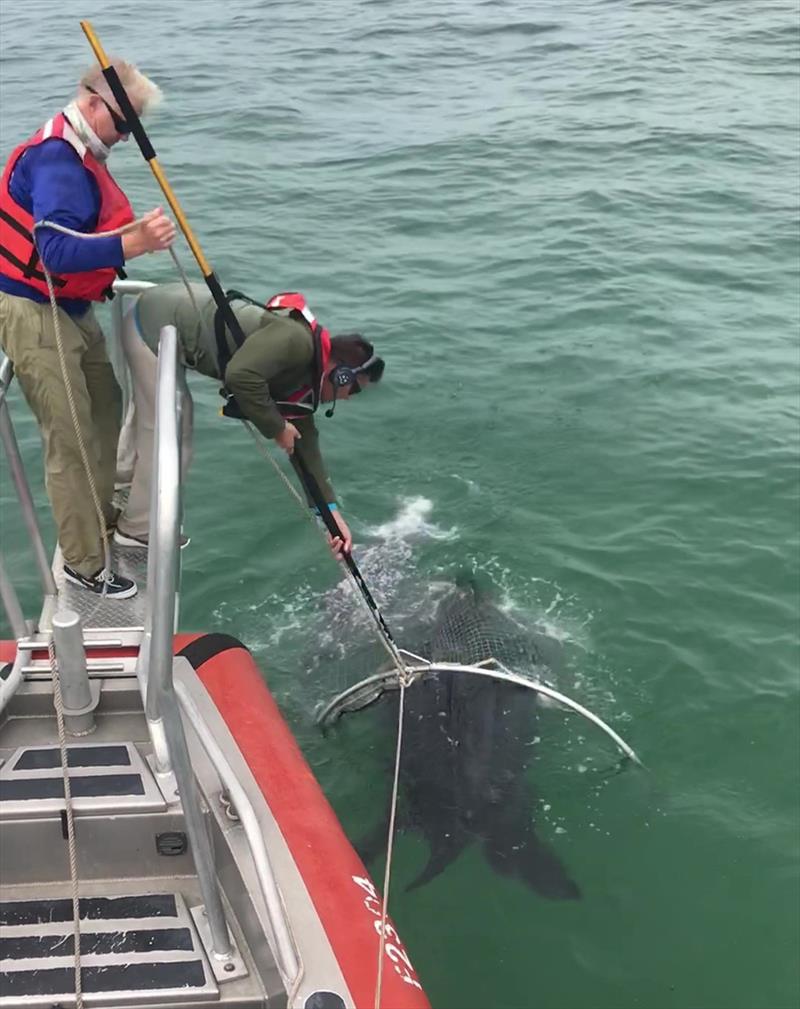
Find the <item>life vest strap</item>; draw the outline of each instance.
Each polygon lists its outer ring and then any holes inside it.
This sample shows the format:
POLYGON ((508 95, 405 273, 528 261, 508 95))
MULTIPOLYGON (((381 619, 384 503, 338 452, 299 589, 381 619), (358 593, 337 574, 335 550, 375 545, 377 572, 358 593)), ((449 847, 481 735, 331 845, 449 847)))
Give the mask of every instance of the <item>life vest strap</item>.
POLYGON ((14 230, 28 241, 33 243, 33 237, 31 232, 20 222, 4 210, 0 208, 0 218, 14 230))
MULTIPOLYGON (((32 268, 32 264, 38 260, 38 255, 35 257, 31 256, 28 262, 25 262, 12 253, 5 247, 0 244, 0 256, 4 257, 9 262, 25 275, 39 281, 46 282, 46 276, 42 271, 32 268)), ((59 276, 50 275, 54 288, 65 287, 66 281, 59 276)))

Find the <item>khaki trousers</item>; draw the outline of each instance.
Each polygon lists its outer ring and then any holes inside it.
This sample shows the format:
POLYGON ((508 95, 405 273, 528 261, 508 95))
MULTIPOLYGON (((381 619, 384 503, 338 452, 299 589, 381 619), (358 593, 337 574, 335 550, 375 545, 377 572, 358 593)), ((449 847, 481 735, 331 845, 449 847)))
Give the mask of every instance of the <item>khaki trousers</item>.
MULTIPOLYGON (((51 306, 0 292, 0 343, 13 364, 17 380, 39 424, 44 448, 46 485, 58 533, 58 538, 66 563, 87 577, 103 568, 104 554, 99 525, 74 427, 56 345, 51 306)), ((82 316, 75 319, 59 308, 59 319, 66 366, 91 472, 107 523, 116 516, 112 504, 117 443, 120 423, 121 393, 106 352, 103 334, 91 308, 82 316)))
MULTIPOLYGON (((128 311, 123 321, 121 343, 130 373, 133 391, 131 404, 128 409, 119 442, 116 468, 120 478, 130 475, 132 482, 126 506, 118 522, 119 531, 140 538, 148 538, 149 515, 155 453, 154 443, 158 360, 157 353, 146 344, 138 331, 134 305, 128 311)), ((181 430, 181 481, 185 479, 192 459, 193 402, 185 375, 186 369, 179 364, 177 374, 177 390, 179 398, 181 430)))

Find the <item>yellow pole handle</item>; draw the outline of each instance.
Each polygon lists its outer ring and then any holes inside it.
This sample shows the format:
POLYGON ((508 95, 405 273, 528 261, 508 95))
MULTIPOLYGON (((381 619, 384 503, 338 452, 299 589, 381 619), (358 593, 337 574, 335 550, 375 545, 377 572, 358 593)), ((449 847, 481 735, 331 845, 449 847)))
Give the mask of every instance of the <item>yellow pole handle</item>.
POLYGON ((80 25, 103 71, 108 68, 110 64, 101 44, 94 31, 91 24, 88 20, 81 20, 80 25))
MULTIPOLYGON (((213 272, 212 267, 206 259, 179 202, 153 152, 152 156, 145 156, 153 174, 175 216, 176 220, 184 235, 204 277, 208 278, 213 272)), ((110 69, 111 64, 89 21, 81 20, 80 25, 103 71, 110 69)), ((131 105, 130 110, 122 110, 128 119, 133 112, 134 122, 145 137, 138 115, 131 105)))

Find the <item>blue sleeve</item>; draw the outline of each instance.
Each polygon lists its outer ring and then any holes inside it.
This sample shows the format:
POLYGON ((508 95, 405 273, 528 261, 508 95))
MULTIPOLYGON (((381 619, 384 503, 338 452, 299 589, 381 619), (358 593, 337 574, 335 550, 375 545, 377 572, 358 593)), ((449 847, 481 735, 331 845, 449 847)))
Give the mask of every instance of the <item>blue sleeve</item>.
MULTIPOLYGON (((50 220, 77 231, 92 232, 96 226, 100 207, 99 189, 91 173, 84 168, 75 151, 63 140, 53 138, 27 151, 14 171, 14 176, 23 173, 20 183, 28 189, 30 210, 35 221, 50 220)), ((78 239, 50 229, 38 229, 37 242, 43 262, 51 272, 59 274, 85 272, 104 267, 121 267, 124 261, 121 237, 78 239)))

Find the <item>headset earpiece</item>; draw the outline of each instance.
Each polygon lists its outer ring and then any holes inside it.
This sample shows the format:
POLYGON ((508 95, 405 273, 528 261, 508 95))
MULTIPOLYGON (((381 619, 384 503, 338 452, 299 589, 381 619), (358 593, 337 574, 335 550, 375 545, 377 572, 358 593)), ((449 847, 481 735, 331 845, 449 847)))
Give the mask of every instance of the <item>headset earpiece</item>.
POLYGON ((329 378, 332 385, 337 388, 342 389, 354 384, 357 379, 357 370, 343 364, 338 364, 330 371, 329 378))

